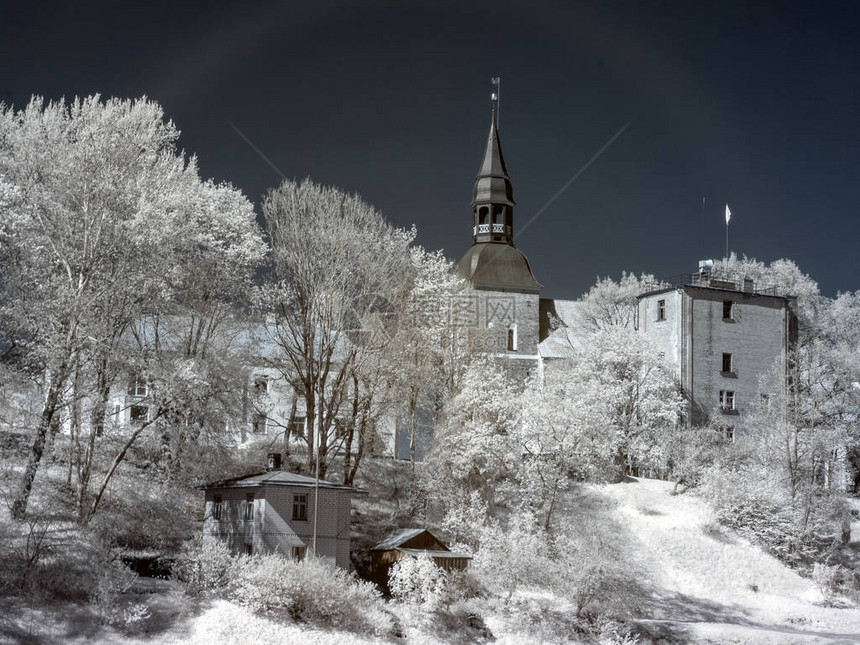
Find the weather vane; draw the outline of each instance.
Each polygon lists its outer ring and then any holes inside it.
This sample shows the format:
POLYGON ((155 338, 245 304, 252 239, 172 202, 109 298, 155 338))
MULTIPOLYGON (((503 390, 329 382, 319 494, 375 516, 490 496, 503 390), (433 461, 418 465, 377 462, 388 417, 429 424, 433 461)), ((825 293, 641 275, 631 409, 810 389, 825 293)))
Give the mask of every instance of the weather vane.
POLYGON ((493 102, 495 107, 497 124, 497 126, 499 121, 500 107, 500 77, 491 77, 491 84, 495 87, 495 91, 491 95, 491 99, 493 102))

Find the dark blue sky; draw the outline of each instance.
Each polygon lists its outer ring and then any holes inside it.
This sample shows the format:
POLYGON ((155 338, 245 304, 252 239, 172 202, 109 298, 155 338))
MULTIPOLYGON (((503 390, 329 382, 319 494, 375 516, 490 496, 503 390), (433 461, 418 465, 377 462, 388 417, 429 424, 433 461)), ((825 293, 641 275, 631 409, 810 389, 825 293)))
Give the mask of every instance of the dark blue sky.
POLYGON ((617 277, 623 269, 666 276, 695 270, 699 258, 723 256, 725 240, 724 206, 732 205, 730 248, 762 260, 790 257, 818 281, 826 295, 860 288, 860 223, 857 191, 860 120, 860 8, 854 3, 757 3, 621 2, 498 4, 437 1, 422 3, 352 1, 325 3, 218 3, 198 8, 152 3, 137 7, 116 2, 5 7, 0 27, 0 100, 20 107, 33 93, 56 99, 99 92, 106 96, 154 97, 183 131, 182 147, 197 154, 203 174, 240 186, 255 203, 281 179, 229 125, 233 124, 288 177, 305 177, 359 192, 398 225, 417 225, 421 243, 458 259, 471 244, 469 199, 490 123, 490 76, 502 77, 500 134, 516 202, 515 228, 530 218, 629 120, 632 125, 516 239, 549 297, 577 297, 600 275, 617 277), (707 197, 703 228, 701 199, 707 197))

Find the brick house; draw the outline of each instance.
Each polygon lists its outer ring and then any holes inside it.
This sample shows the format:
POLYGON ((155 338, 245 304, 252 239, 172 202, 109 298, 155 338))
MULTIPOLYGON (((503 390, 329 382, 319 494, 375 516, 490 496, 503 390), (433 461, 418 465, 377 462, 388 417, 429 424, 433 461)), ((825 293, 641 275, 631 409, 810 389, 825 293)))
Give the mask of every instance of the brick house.
MULTIPOLYGON (((315 479, 281 470, 270 470, 256 475, 210 483, 200 487, 205 491, 205 511, 203 535, 224 540, 235 553, 281 553, 297 559, 305 559, 313 549, 315 479)), ((350 512, 351 496, 360 492, 351 487, 320 480, 316 546, 317 555, 327 559, 338 566, 348 567, 350 562, 350 512)))

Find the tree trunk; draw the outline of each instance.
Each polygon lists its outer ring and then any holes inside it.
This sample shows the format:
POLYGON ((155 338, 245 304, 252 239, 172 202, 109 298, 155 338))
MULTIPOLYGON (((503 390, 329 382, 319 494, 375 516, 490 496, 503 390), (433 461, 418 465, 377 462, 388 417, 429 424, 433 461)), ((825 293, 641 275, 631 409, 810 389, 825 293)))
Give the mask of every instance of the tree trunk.
POLYGON ((19 488, 11 508, 11 518, 19 520, 25 517, 34 479, 42 457, 49 431, 53 428, 56 413, 61 401, 62 394, 69 372, 70 366, 68 356, 61 364, 56 372, 50 376, 50 382, 43 409, 25 470, 19 488))
MULTIPOLYGON (((109 401, 110 389, 106 375, 106 370, 101 369, 98 377, 99 397, 95 404, 91 414, 91 426, 87 445, 79 463, 77 492, 76 501, 79 522, 85 523, 88 519, 86 515, 85 506, 91 474, 97 436, 103 436, 105 423, 107 406, 109 401)), ((103 365, 99 367, 107 367, 103 365)))
POLYGON ((136 430, 132 434, 124 445, 114 458, 110 467, 103 477, 102 482, 94 498, 89 511, 82 523, 86 526, 94 514, 113 475, 120 464, 135 441, 142 433, 146 429, 151 425, 160 417, 162 413, 158 411, 152 419, 145 422, 136 430))

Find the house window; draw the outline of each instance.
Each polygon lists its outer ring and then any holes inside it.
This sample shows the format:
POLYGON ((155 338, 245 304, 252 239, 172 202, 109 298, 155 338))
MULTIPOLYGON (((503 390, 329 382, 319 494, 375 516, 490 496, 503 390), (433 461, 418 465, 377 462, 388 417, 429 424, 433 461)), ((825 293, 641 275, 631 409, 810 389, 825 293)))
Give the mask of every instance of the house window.
POLYGON ((722 373, 733 373, 732 358, 732 353, 722 353, 722 373))
POLYGON ((113 419, 115 423, 119 423, 120 419, 121 407, 119 404, 115 404, 113 410, 113 419))
POLYGON ((212 517, 214 520, 219 521, 222 519, 222 515, 223 503, 221 495, 215 495, 213 501, 212 513, 212 517))
POLYGON ((723 301, 723 320, 733 320, 733 301, 729 300, 725 300, 727 301, 723 301))
POLYGON ((732 443, 734 442, 734 426, 719 426, 718 430, 726 441, 732 443))
POLYGON ((735 396, 733 391, 721 390, 720 393, 720 406, 723 411, 735 411, 735 396))
POLYGON ((243 548, 244 554, 249 556, 254 554, 253 553, 253 547, 251 543, 244 543, 243 548))
POLYGON ((130 381, 128 389, 128 396, 139 397, 146 397, 148 394, 148 387, 146 382, 139 378, 135 378, 130 381))
POLYGON ((244 520, 254 520, 255 497, 253 493, 248 493, 246 496, 246 500, 244 512, 244 520))
POLYGON ((289 426, 289 434, 299 437, 304 437, 305 433, 306 425, 306 418, 302 416, 296 416, 289 426))
POLYGON ((507 330, 507 351, 517 351, 518 340, 517 337, 517 327, 515 323, 507 330))
POLYGON ((303 561, 306 556, 306 546, 297 546, 292 548, 292 559, 296 561, 303 561))
POLYGON ((267 418, 265 414, 258 413, 253 416, 252 423, 252 432, 255 434, 265 434, 267 431, 267 418))
POLYGON ((307 520, 307 494, 295 494, 293 497, 293 520, 303 521, 307 520))
POLYGON ((144 424, 148 419, 148 406, 138 405, 132 405, 130 408, 130 422, 133 424, 144 424))
POLYGON ((666 320, 665 319, 666 301, 663 299, 657 301, 657 320, 660 321, 666 320))
POLYGON ((254 387, 255 391, 259 394, 265 394, 269 393, 270 384, 269 379, 265 376, 259 375, 254 377, 254 387))

